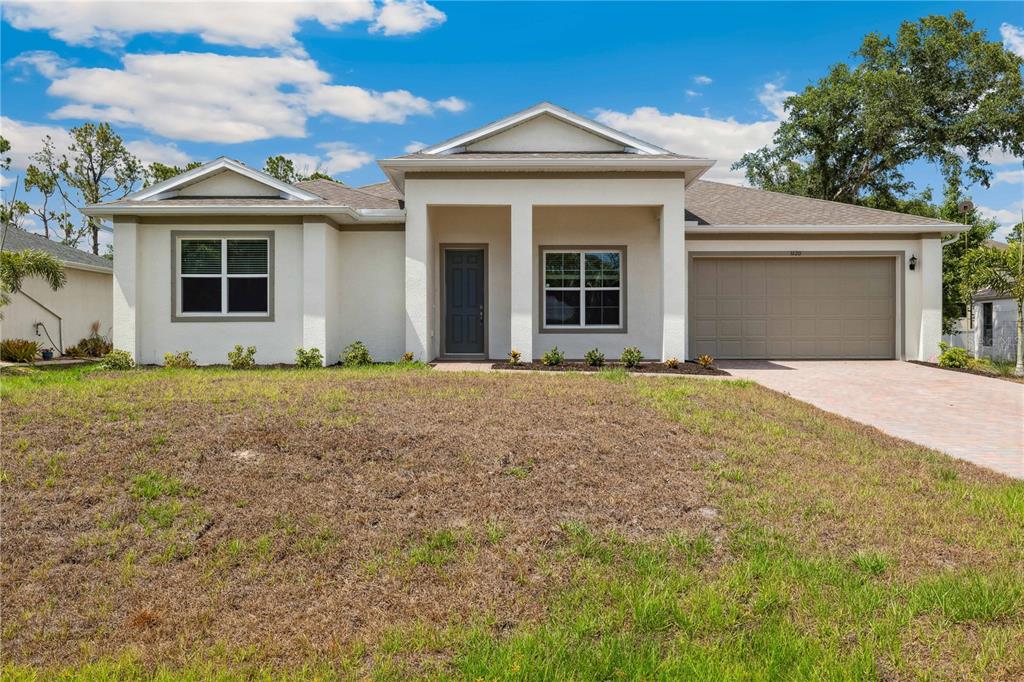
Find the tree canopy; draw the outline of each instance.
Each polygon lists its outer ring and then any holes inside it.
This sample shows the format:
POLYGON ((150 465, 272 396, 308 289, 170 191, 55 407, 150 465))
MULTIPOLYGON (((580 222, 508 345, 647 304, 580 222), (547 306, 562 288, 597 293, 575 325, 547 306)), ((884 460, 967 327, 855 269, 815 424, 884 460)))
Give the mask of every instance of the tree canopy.
POLYGON ((787 119, 781 123, 770 145, 744 155, 733 167, 744 170, 750 184, 766 189, 849 203, 866 203, 895 210, 914 188, 904 174, 908 164, 923 160, 939 168, 947 183, 978 182, 987 187, 993 173, 985 155, 996 150, 1024 157, 1024 87, 1020 70, 1024 60, 977 30, 961 10, 947 16, 933 15, 901 24, 894 38, 869 33, 856 53, 858 64, 835 64, 824 78, 786 100, 787 119))
POLYGON ((299 173, 296 169, 293 160, 289 159, 282 155, 267 157, 263 171, 281 181, 291 184, 302 181, 324 179, 338 182, 330 176, 316 168, 312 174, 299 173))

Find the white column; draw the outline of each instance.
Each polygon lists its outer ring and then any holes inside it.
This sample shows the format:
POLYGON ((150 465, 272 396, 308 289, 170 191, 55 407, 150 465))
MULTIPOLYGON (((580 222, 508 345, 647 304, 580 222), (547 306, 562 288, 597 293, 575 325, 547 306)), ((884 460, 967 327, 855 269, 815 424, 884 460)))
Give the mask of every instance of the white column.
POLYGON ((937 356, 939 351, 938 345, 941 339, 942 321, 942 249, 940 237, 921 239, 921 248, 916 266, 921 272, 921 290, 920 294, 921 306, 920 336, 917 360, 926 361, 937 356))
POLYGON ((434 359, 430 330, 430 234, 427 207, 425 203, 409 193, 411 183, 407 183, 405 246, 405 269, 406 351, 412 353, 419 360, 428 362, 434 359))
POLYGON ((673 357, 683 360, 687 355, 687 262, 684 227, 685 216, 682 192, 678 198, 674 197, 662 206, 660 229, 662 316, 662 361, 673 357))
POLYGON ((114 260, 113 269, 113 301, 112 305, 113 327, 113 346, 118 349, 125 350, 138 362, 142 360, 139 356, 141 345, 139 341, 140 326, 137 321, 139 284, 137 280, 138 254, 138 226, 135 218, 118 218, 114 220, 113 239, 114 251, 117 256, 114 260))
MULTIPOLYGON (((326 293, 327 271, 327 231, 333 229, 321 219, 304 219, 303 228, 303 242, 302 299, 303 321, 302 347, 306 349, 317 348, 324 354, 327 350, 327 298, 326 293)), ((332 364, 338 358, 325 358, 325 363, 332 364)))
POLYGON ((530 362, 534 357, 533 340, 534 262, 533 245, 532 204, 528 202, 518 202, 511 205, 510 265, 511 307, 511 348, 520 352, 523 362, 530 362))

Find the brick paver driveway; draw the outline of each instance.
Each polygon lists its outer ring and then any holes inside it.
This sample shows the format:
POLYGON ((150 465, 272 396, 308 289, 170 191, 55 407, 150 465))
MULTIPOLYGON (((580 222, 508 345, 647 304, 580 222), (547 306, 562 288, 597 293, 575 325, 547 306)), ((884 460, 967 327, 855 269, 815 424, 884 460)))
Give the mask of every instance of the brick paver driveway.
POLYGON ((915 442, 1017 478, 1024 478, 1024 384, 954 372, 896 361, 721 361, 720 365, 736 376, 748 378, 826 410, 875 427, 889 434, 915 442))

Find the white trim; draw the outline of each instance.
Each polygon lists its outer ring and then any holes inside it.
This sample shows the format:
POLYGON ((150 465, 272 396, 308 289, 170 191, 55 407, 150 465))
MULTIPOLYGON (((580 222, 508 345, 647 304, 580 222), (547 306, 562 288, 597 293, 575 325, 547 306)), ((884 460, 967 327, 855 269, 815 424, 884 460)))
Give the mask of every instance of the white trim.
POLYGON ((109 274, 113 275, 113 265, 106 267, 82 263, 74 261, 61 261, 63 266, 66 268, 76 269, 86 271, 109 274))
POLYGON ((620 330, 624 328, 623 309, 623 294, 624 288, 623 275, 625 255, 623 249, 601 249, 541 248, 541 296, 542 300, 540 326, 541 331, 584 330, 620 330), (619 291, 618 324, 612 325, 587 325, 586 320, 586 295, 587 291, 619 291), (597 287, 586 286, 586 274, 585 255, 592 254, 614 253, 619 255, 619 285, 614 287, 603 286, 597 287), (580 320, 578 324, 549 324, 546 317, 547 299, 547 291, 579 291, 579 312, 580 320), (575 287, 554 286, 550 288, 546 283, 546 258, 547 254, 577 254, 579 258, 579 285, 575 287))
POLYGON ((221 157, 200 167, 184 172, 165 181, 137 191, 125 196, 126 200, 157 200, 176 195, 176 189, 199 181, 204 178, 225 171, 231 171, 272 188, 296 200, 321 200, 322 197, 283 182, 267 174, 225 157, 221 157))
POLYGON ((666 154, 671 152, 589 119, 547 102, 543 102, 495 122, 465 133, 424 149, 419 153, 436 154, 450 153, 478 141, 491 137, 522 123, 542 115, 548 115, 602 138, 635 150, 641 154, 666 154))
POLYGON ((104 219, 119 215, 285 215, 312 216, 339 216, 353 223, 404 223, 406 213, 404 209, 355 209, 346 205, 322 205, 311 206, 296 202, 284 202, 280 205, 256 205, 250 206, 214 205, 190 206, 175 202, 169 205, 155 202, 151 205, 138 205, 122 206, 106 204, 88 206, 80 210, 83 214, 104 219))
POLYGON ((840 234, 875 233, 917 234, 924 232, 957 233, 965 231, 969 227, 953 223, 907 225, 909 224, 867 224, 863 225, 827 224, 733 224, 697 225, 691 221, 686 221, 685 228, 688 233, 724 234, 757 232, 772 233, 791 233, 798 234, 817 233, 840 234))

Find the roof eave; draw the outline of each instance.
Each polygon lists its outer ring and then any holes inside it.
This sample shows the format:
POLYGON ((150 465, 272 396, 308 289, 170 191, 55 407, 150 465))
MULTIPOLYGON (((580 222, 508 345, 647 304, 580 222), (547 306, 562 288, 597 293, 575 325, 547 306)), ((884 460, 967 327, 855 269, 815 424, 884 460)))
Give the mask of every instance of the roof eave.
POLYGON ((405 213, 404 209, 357 209, 343 205, 319 205, 314 207, 295 202, 299 205, 265 206, 174 206, 155 204, 151 206, 138 206, 94 205, 85 207, 81 212, 89 216, 109 220, 119 216, 176 216, 209 215, 213 216, 244 215, 328 216, 345 223, 389 223, 404 221, 405 213))
POLYGON ((686 232, 696 234, 722 234, 755 233, 832 234, 917 234, 924 232, 932 232, 946 234, 960 233, 966 230, 967 226, 953 223, 923 224, 881 224, 849 225, 837 224, 833 225, 811 224, 728 224, 696 225, 686 224, 686 232))

